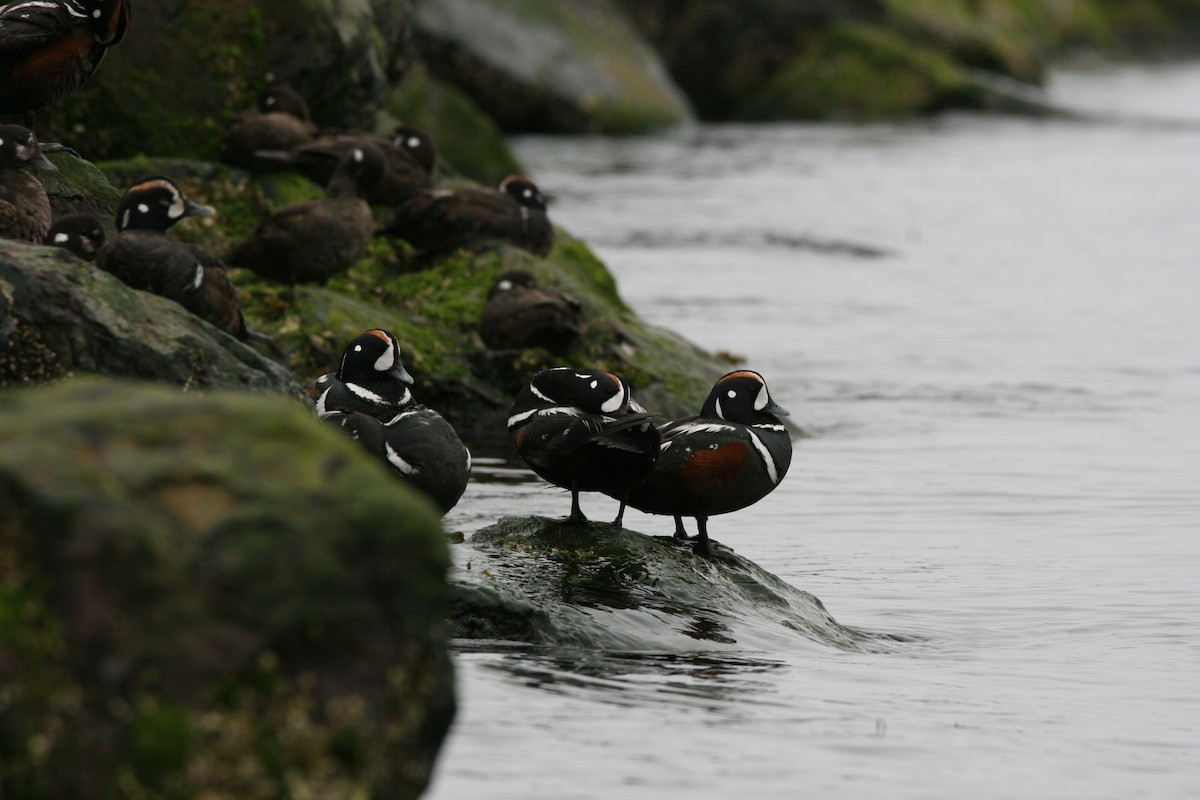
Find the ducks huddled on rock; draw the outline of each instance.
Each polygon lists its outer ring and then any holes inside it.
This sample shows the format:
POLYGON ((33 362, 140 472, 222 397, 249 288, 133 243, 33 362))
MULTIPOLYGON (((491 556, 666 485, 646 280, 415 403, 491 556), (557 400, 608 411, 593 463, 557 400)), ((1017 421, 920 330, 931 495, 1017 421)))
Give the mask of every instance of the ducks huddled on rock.
POLYGON ((455 506, 467 486, 471 468, 471 456, 452 426, 437 412, 415 402, 410 388, 414 380, 403 367, 399 343, 394 335, 383 329, 372 329, 359 334, 345 347, 336 374, 321 375, 304 390, 319 417, 336 425, 384 463, 399 477, 427 495, 444 514, 455 506))

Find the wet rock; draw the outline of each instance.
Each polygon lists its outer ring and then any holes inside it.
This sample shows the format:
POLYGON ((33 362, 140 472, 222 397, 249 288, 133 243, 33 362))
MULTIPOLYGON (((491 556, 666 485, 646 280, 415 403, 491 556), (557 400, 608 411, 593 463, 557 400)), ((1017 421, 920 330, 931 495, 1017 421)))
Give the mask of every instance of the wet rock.
POLYGON ((74 372, 97 373, 159 380, 181 388, 230 387, 279 392, 296 392, 298 386, 286 368, 185 310, 177 303, 149 293, 132 290, 116 278, 60 248, 0 241, 0 385, 45 382, 74 372))
POLYGON ((560 4, 547 0, 423 0, 415 6, 414 24, 417 49, 433 74, 461 88, 505 130, 619 133, 644 132, 691 120, 688 103, 669 78, 658 57, 610 0, 587 0, 560 4))
POLYGON ((451 666, 445 648, 447 546, 435 510, 340 433, 314 419, 299 402, 237 393, 182 394, 172 389, 107 379, 75 379, 50 388, 7 390, 0 422, 0 708, 0 793, 29 797, 418 797, 454 712, 451 666))
POLYGON ((463 566, 452 574, 451 631, 455 637, 506 640, 542 645, 560 645, 615 650, 692 650, 703 649, 776 650, 814 642, 850 651, 887 650, 894 638, 849 628, 836 622, 817 597, 793 587, 746 559, 727 551, 723 559, 703 558, 671 537, 654 537, 603 523, 575 525, 539 517, 509 517, 472 535, 455 560, 463 566))
POLYGON ((406 0, 311 0, 298 7, 294 0, 159 0, 135 4, 130 33, 120 46, 113 49, 95 75, 67 101, 38 114, 38 131, 44 140, 68 142, 92 161, 144 153, 212 157, 224 124, 238 112, 253 105, 259 90, 269 78, 292 85, 308 100, 315 122, 322 126, 371 127, 390 85, 401 75, 411 56, 409 41, 410 6, 406 0), (202 79, 198 79, 197 65, 202 65, 202 79))

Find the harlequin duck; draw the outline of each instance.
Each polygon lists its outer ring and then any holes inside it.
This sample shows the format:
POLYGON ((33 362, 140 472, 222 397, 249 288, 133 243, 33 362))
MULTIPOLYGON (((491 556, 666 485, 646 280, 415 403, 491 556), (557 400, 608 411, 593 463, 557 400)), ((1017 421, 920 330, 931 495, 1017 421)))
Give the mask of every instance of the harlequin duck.
POLYGON ((358 132, 333 133, 320 136, 311 142, 294 147, 289 152, 259 153, 260 158, 272 159, 289 165, 320 186, 327 186, 340 159, 356 147, 373 146, 381 152, 385 159, 384 169, 378 181, 367 188, 365 198, 370 204, 395 205, 404 201, 410 193, 431 187, 437 156, 436 146, 428 133, 411 126, 400 126, 389 136, 358 132))
POLYGON ((649 414, 632 410, 629 387, 615 374, 594 370, 578 370, 563 367, 538 372, 517 395, 507 425, 517 452, 531 469, 544 480, 571 491, 572 504, 568 522, 587 522, 578 502, 580 491, 600 491, 620 500, 653 470, 660 439, 649 414))
POLYGON ((285 166, 277 160, 258 156, 259 151, 289 150, 312 140, 318 131, 310 119, 307 103, 300 94, 288 86, 277 85, 266 88, 260 95, 256 106, 240 113, 223 132, 219 142, 219 154, 222 162, 254 170, 267 171, 280 169, 285 166))
POLYGON ((0 125, 0 238, 42 243, 51 223, 51 207, 43 184, 21 168, 28 166, 55 172, 58 168, 42 153, 36 136, 27 128, 17 125, 0 125))
POLYGON ((792 456, 791 436, 776 415, 788 414, 772 400, 761 374, 743 369, 729 374, 716 381, 698 416, 666 421, 657 426, 662 439, 657 461, 649 477, 626 494, 627 505, 643 512, 675 516, 677 538, 685 538, 682 516, 696 517, 699 531, 695 547, 698 552, 711 552, 706 523, 709 516, 731 512, 750 506, 774 490, 787 473, 792 456))
POLYGON ((335 411, 361 412, 377 418, 389 417, 413 402, 409 387, 414 381, 403 366, 399 344, 393 333, 380 329, 371 329, 356 336, 345 348, 335 374, 325 374, 312 381, 305 389, 305 394, 313 403, 318 416, 324 416, 335 411))
POLYGON ((254 233, 231 251, 226 260, 231 264, 245 267, 265 277, 292 284, 307 282, 325 283, 329 278, 347 269, 366 253, 373 235, 374 221, 370 207, 364 198, 366 191, 383 173, 383 157, 376 147, 355 147, 341 159, 323 198, 291 205, 280 210, 264 221, 254 233))
POLYGON ((45 238, 45 244, 66 249, 84 261, 93 261, 106 239, 106 233, 100 221, 95 215, 88 212, 79 212, 62 216, 52 223, 45 238))
POLYGON ((504 241, 540 256, 546 256, 552 248, 554 231, 546 212, 545 200, 535 184, 525 176, 513 175, 505 178, 496 190, 484 188, 435 189, 414 193, 398 204, 392 218, 380 233, 403 239, 419 251, 441 253, 488 240, 504 241))
MULTIPOLYGON (((91 76, 102 60, 108 48, 120 42, 129 28, 131 16, 129 0, 24 0, 0 7, 0 114, 23 114, 26 127, 34 129, 35 112, 72 92, 91 76)), ((46 144, 47 151, 65 149, 58 145, 46 144)))
POLYGON ((444 515, 455 506, 467 486, 471 469, 471 456, 453 428, 440 414, 426 407, 411 402, 391 416, 383 419, 359 412, 335 411, 326 414, 323 418, 341 428, 390 467, 393 473, 430 497, 444 515))
POLYGON ((117 236, 97 252, 96 265, 136 289, 152 292, 176 301, 196 315, 238 338, 248 337, 236 291, 228 278, 224 265, 216 255, 198 245, 179 242, 166 236, 166 230, 182 219, 211 215, 214 209, 188 199, 174 182, 165 177, 151 177, 138 182, 126 190, 117 208, 117 236))
POLYGON ((581 304, 574 298, 560 291, 539 286, 534 275, 526 270, 508 270, 501 274, 491 288, 479 321, 479 332, 485 345, 494 350, 539 347, 555 352, 563 352, 571 348, 586 329, 581 304))

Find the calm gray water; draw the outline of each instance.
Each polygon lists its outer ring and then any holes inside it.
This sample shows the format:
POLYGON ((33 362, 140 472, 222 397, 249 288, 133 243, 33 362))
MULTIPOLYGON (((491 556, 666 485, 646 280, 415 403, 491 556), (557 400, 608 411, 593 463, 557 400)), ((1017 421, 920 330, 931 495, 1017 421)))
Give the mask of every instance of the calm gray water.
MULTIPOLYGON (((518 154, 553 200, 552 216, 594 246, 617 276, 623 296, 644 316, 709 348, 742 354, 811 437, 798 440, 792 470, 777 492, 747 511, 711 520, 712 536, 815 596, 844 624, 919 638, 889 653, 848 653, 816 643, 790 651, 613 653, 463 646, 457 656, 461 709, 429 795, 437 800, 488 798, 1178 798, 1200 797, 1200 138, 1200 66, 1061 74, 1051 88, 1062 102, 1116 116, 1089 124, 968 116, 876 127, 790 125, 705 127, 655 139, 521 139, 518 154), (1149 124, 1147 116, 1189 122, 1149 124)), ((447 525, 468 532, 512 512, 565 516, 568 498, 500 465, 486 465, 447 525)), ((671 520, 630 512, 628 527, 669 535, 671 520)), ((584 509, 602 520, 616 504, 590 495, 584 509)))

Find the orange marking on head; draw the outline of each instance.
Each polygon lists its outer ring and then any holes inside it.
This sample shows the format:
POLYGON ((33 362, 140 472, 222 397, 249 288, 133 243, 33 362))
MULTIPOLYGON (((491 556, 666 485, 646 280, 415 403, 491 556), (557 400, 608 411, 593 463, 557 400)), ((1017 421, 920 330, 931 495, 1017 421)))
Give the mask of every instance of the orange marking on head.
POLYGON ((744 370, 731 373, 725 376, 722 380, 726 380, 736 378, 748 378, 762 383, 762 377, 753 371, 744 370))
POLYGON ((369 334, 378 337, 386 343, 390 345, 391 341, 386 332, 380 329, 372 329, 364 332, 365 334, 369 334))

